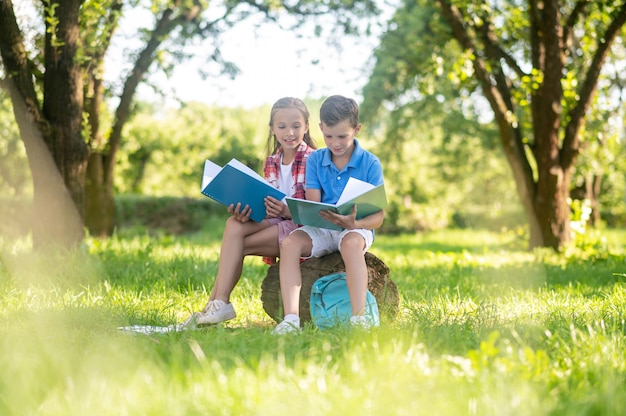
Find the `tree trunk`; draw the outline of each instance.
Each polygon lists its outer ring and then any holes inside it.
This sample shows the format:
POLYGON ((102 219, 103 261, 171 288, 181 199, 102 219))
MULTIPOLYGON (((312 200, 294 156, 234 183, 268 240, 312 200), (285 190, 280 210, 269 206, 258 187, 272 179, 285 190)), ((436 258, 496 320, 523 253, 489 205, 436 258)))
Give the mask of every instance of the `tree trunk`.
POLYGON ((473 20, 464 18, 474 13, 465 9, 466 15, 459 9, 458 2, 438 0, 443 15, 450 25, 453 36, 465 51, 471 52, 474 72, 493 111, 500 131, 503 146, 514 175, 518 192, 530 225, 530 248, 544 246, 558 250, 571 239, 568 198, 575 161, 580 150, 579 134, 597 85, 600 72, 613 42, 626 22, 626 3, 617 8, 605 33, 599 34, 597 48, 586 70, 580 77, 580 87, 576 92, 578 99, 571 109, 563 109, 562 104, 564 95, 562 82, 567 60, 569 35, 578 19, 584 17, 584 9, 589 2, 579 2, 563 25, 562 8, 556 0, 545 1, 533 0, 528 2, 530 49, 533 73, 526 73, 513 57, 504 51, 489 16, 473 20), (522 132, 523 121, 518 120, 521 107, 512 95, 512 87, 519 83, 504 75, 512 72, 518 77, 535 77, 534 73, 541 74, 535 81, 536 86, 527 91, 531 96, 532 134, 522 132), (527 154, 529 148, 532 152, 535 163, 530 163, 527 154), (503 60, 508 65, 507 72, 502 67, 503 60), (531 165, 536 166, 536 173, 531 169, 531 165), (563 130, 563 120, 568 120, 563 130))
POLYGON ((34 248, 42 248, 52 243, 67 247, 72 247, 78 244, 84 238, 82 219, 61 175, 42 136, 42 132, 35 121, 32 113, 25 104, 24 100, 12 83, 9 84, 14 111, 20 134, 25 146, 34 186, 34 194, 32 211, 27 214, 23 212, 19 215, 29 216, 21 219, 18 223, 30 224, 34 248))
POLYGON ((47 8, 45 48, 45 67, 43 95, 44 105, 40 108, 33 81, 34 77, 31 71, 23 41, 10 1, 0 1, 0 47, 4 69, 9 79, 7 83, 14 108, 14 112, 26 150, 33 179, 34 196, 33 200, 32 235, 34 248, 52 243, 73 246, 81 242, 83 237, 82 216, 85 168, 89 151, 82 138, 82 74, 76 56, 79 40, 78 16, 82 0, 68 0, 63 2, 51 1, 47 8))
POLYGON ((131 108, 136 90, 155 59, 157 50, 173 30, 196 19, 204 8, 194 2, 183 7, 177 2, 163 11, 145 47, 141 52, 129 76, 126 80, 115 115, 114 122, 110 132, 106 137, 108 143, 88 162, 95 164, 88 169, 89 175, 87 196, 90 200, 86 203, 87 209, 86 213, 87 217, 86 223, 91 233, 98 235, 111 235, 113 231, 115 212, 113 181, 117 154, 121 145, 123 128, 131 115, 131 108))
POLYGON ((589 180, 590 184, 588 184, 589 191, 588 192, 588 199, 590 200, 591 210, 591 215, 589 221, 589 225, 594 228, 599 227, 601 218, 600 210, 599 197, 601 190, 601 185, 603 176, 600 174, 592 175, 592 178, 589 180))
POLYGON ((565 170, 555 166, 551 169, 548 169, 540 175, 537 194, 535 198, 535 208, 540 226, 541 235, 543 243, 542 246, 549 247, 559 250, 565 244, 571 240, 570 215, 570 207, 568 201, 572 168, 565 170))
POLYGON ((103 84, 99 74, 103 72, 100 67, 93 67, 93 72, 88 74, 88 89, 86 95, 86 110, 89 115, 90 130, 91 134, 90 142, 93 149, 88 162, 85 187, 85 226, 91 235, 103 237, 112 235, 115 221, 115 206, 113 190, 113 181, 112 172, 108 172, 109 166, 106 161, 105 147, 100 130, 100 110, 103 99, 103 84))
MULTIPOLYGON (((79 46, 79 13, 82 0, 62 1, 51 1, 49 8, 54 15, 54 19, 46 19, 45 64, 43 114, 52 127, 50 134, 43 136, 73 201, 82 221, 84 206, 84 190, 86 166, 89 155, 88 148, 82 136, 83 94, 83 76, 80 64, 76 58, 79 46), (50 22, 57 18, 56 26, 50 22)), ((35 211, 40 212, 49 209, 50 204, 44 182, 34 181, 34 196, 35 211)), ((75 244, 82 241, 82 232, 76 238, 75 244)))
POLYGON ((108 185, 103 182, 107 176, 103 171, 104 168, 102 160, 104 156, 100 152, 95 152, 90 156, 87 172, 87 177, 85 191, 86 198, 85 203, 85 224, 91 235, 96 236, 104 237, 112 235, 115 224, 115 203, 112 184, 108 185))

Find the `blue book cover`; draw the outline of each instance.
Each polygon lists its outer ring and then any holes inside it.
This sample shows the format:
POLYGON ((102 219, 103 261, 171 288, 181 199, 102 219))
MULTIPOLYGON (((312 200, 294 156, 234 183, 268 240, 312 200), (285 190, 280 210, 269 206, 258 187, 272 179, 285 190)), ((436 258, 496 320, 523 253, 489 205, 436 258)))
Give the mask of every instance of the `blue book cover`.
POLYGON ((282 201, 286 195, 271 185, 261 176, 247 166, 233 158, 228 164, 222 167, 208 160, 205 163, 201 189, 201 193, 227 207, 231 204, 235 205, 240 202, 243 206, 248 205, 252 210, 250 218, 256 222, 262 221, 266 216, 264 197, 271 196, 282 201))
POLYGON ((387 202, 384 184, 376 186, 354 178, 349 178, 348 182, 339 200, 336 204, 330 204, 287 197, 286 200, 294 222, 299 224, 335 230, 342 230, 342 228, 333 223, 327 221, 320 216, 320 211, 327 210, 332 210, 346 216, 351 213, 355 204, 357 207, 357 220, 382 210, 387 206, 387 202))

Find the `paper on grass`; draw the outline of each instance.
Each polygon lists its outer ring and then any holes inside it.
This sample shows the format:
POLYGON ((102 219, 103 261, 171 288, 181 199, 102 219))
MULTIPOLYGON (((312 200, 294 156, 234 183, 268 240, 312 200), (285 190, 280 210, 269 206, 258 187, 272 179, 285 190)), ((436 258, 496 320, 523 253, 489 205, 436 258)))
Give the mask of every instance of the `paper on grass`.
POLYGON ((156 334, 162 334, 171 332, 175 332, 181 330, 174 325, 167 326, 165 327, 161 326, 141 325, 133 325, 131 326, 118 327, 117 329, 123 332, 135 334, 143 334, 147 335, 156 334))

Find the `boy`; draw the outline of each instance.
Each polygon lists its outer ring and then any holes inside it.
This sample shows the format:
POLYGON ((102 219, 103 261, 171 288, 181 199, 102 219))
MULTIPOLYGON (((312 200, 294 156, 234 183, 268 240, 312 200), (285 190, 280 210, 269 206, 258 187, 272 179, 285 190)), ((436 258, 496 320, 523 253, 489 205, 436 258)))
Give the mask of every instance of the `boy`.
MULTIPOLYGON (((382 225, 384 217, 384 210, 357 220, 356 205, 351 215, 341 215, 328 210, 321 213, 323 218, 342 227, 344 231, 338 231, 306 226, 294 230, 282 243, 280 250, 279 272, 284 312, 284 320, 274 329, 274 333, 280 334, 300 330, 299 305, 301 282, 300 258, 319 257, 339 250, 346 267, 346 277, 350 298, 352 311, 351 324, 364 326, 368 326, 365 314, 368 273, 364 255, 373 243, 374 231, 382 225)), ((326 146, 313 152, 309 157, 306 168, 306 199, 333 204, 337 202, 349 178, 353 177, 377 186, 383 183, 382 165, 375 155, 363 149, 356 138, 361 128, 358 117, 358 104, 352 99, 337 95, 326 98, 320 109, 320 126, 326 146)))

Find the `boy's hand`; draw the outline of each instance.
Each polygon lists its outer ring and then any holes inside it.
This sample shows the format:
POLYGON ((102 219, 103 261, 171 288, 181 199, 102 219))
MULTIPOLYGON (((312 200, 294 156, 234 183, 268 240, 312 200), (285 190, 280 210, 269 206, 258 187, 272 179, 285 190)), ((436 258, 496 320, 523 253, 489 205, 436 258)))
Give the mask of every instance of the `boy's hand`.
POLYGON ((250 216, 252 212, 251 208, 246 204, 242 209, 241 203, 237 203, 235 207, 232 203, 228 208, 228 212, 237 220, 243 223, 250 221, 250 216))
POLYGON ((280 201, 273 197, 267 196, 264 200, 266 211, 266 216, 269 218, 273 218, 277 217, 284 216, 284 212, 286 205, 280 201))
POLYGON ((346 229, 353 229, 358 228, 356 222, 357 211, 357 207, 355 204, 351 213, 347 215, 342 215, 333 211, 328 210, 324 211, 319 211, 322 218, 339 226, 346 229))

